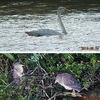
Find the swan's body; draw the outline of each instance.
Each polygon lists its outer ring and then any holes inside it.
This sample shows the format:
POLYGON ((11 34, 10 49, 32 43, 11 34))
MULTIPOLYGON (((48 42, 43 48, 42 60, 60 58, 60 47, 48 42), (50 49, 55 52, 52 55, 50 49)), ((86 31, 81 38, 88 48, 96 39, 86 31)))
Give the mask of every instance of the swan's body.
POLYGON ((38 36, 36 37, 43 36, 47 36, 56 35, 60 35, 60 33, 54 30, 46 29, 41 29, 37 30, 34 30, 29 32, 25 32, 30 36, 38 36))
MULTIPOLYGON (((35 30, 28 32, 25 33, 31 36, 45 36, 58 35, 62 35, 62 34, 54 30, 46 29, 38 29, 40 30, 35 30)), ((67 10, 65 7, 60 7, 57 9, 58 21, 61 28, 63 34, 64 32, 65 36, 67 33, 65 28, 62 22, 61 17, 61 13, 67 10)))

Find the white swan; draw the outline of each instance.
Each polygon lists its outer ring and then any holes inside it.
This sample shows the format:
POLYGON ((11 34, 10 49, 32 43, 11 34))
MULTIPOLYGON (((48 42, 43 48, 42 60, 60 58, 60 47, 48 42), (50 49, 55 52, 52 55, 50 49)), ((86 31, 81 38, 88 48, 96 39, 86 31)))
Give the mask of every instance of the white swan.
MULTIPOLYGON (((24 32, 30 36, 45 36, 58 35, 62 35, 62 34, 54 30, 46 29, 40 29, 31 31, 27 32, 24 32)), ((57 9, 58 21, 61 28, 63 34, 64 32, 65 36, 67 33, 65 28, 62 22, 61 17, 61 13, 67 11, 69 11, 64 7, 60 7, 57 9)))

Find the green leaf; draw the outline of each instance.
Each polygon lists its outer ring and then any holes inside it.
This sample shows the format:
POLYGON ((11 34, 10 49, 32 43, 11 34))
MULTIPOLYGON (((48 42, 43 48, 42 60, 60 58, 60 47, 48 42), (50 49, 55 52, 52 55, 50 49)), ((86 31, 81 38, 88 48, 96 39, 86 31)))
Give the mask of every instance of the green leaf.
POLYGON ((13 61, 15 61, 15 59, 13 55, 8 53, 4 54, 7 58, 13 61))

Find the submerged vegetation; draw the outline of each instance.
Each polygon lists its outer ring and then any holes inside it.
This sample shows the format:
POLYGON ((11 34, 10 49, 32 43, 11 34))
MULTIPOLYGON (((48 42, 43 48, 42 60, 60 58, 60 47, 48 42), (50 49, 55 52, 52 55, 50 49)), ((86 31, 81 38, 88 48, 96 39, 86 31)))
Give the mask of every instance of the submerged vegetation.
MULTIPOLYGON (((66 92, 66 90, 62 87, 59 85, 54 83, 55 79, 55 77, 58 73, 67 72, 75 76, 75 77, 83 87, 83 93, 88 90, 88 92, 90 88, 100 83, 100 54, 68 54, 64 53, 60 54, 48 54, 44 53, 38 54, 34 53, 18 54, 10 54, 6 53, 4 54, 0 54, 0 100, 42 100, 53 100, 53 97, 58 93, 66 92), (25 74, 23 82, 19 86, 13 85, 15 86, 8 85, 12 82, 9 81, 9 75, 12 68, 13 63, 16 63, 14 62, 19 62, 24 65, 24 72, 25 74)), ((66 96, 61 96, 63 98, 60 98, 60 96, 57 96, 57 100, 66 100, 65 97, 66 96)), ((74 99, 68 96, 71 100, 74 99)))

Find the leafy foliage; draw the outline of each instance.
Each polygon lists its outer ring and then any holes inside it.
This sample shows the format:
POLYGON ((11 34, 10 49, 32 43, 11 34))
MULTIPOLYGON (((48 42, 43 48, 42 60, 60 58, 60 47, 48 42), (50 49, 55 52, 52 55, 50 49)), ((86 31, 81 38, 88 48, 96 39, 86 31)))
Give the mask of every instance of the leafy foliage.
MULTIPOLYGON (((4 54, 0 54, 0 95, 0 100, 5 100, 7 97, 7 100, 26 100, 24 99, 31 100, 40 100, 44 98, 49 98, 53 96, 53 94, 59 91, 60 92, 65 91, 67 91, 57 84, 57 87, 54 83, 55 77, 58 73, 67 72, 73 74, 77 79, 83 86, 86 90, 87 89, 96 83, 100 82, 99 81, 98 78, 100 78, 100 54, 66 54, 68 53, 53 54, 39 53, 41 54, 32 53, 20 54, 22 53, 14 54, 10 54, 6 53, 4 54), (18 87, 14 86, 15 87, 8 86, 6 89, 5 87, 10 84, 9 81, 9 73, 12 68, 12 64, 16 62, 19 62, 24 65, 25 74, 26 73, 31 71, 34 74, 25 77, 25 81, 18 87), (30 88, 27 88, 28 87, 30 88)), ((62 99, 64 100, 64 98, 62 99)))

